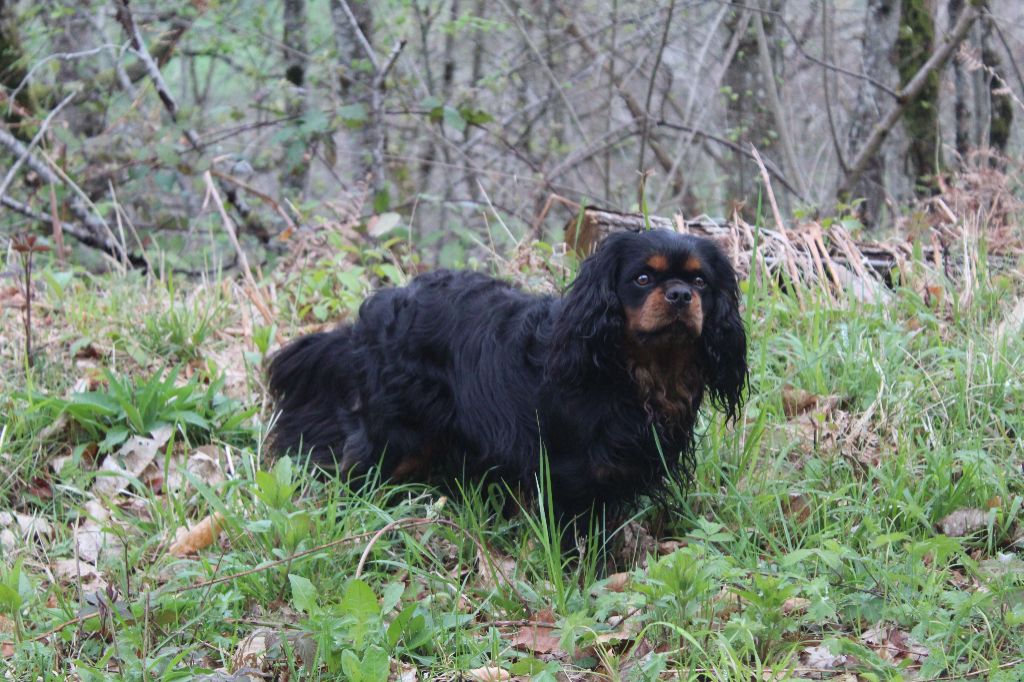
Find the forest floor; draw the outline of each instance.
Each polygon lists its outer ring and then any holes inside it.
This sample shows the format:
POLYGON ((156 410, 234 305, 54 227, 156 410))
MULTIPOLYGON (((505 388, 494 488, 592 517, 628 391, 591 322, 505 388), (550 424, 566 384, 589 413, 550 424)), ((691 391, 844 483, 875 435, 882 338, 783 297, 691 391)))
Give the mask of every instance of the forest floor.
MULTIPOLYGON (((449 498, 430 486, 388 485, 352 490, 339 480, 310 477, 291 461, 268 462, 262 449, 270 415, 261 363, 281 342, 352 313, 363 296, 382 281, 403 282, 417 267, 415 250, 398 245, 331 249, 332 235, 319 251, 246 282, 214 275, 199 281, 133 272, 92 275, 37 253, 33 311, 34 367, 26 368, 22 293, 15 277, 0 280, 0 661, 9 679, 403 680, 646 679, 1020 680, 1024 674, 1024 347, 1019 229, 999 227, 1019 244, 1011 267, 988 268, 986 235, 996 228, 975 217, 949 246, 969 267, 947 273, 913 260, 878 303, 760 276, 743 282, 751 368, 751 394, 735 427, 712 415, 701 421, 695 481, 663 508, 648 508, 613 533, 612 568, 600 567, 592 546, 578 559, 563 559, 541 510, 530 508, 505 518, 503 491, 473 489, 449 498)), ((485 266, 536 290, 560 288, 568 276, 551 248, 534 244, 485 266)))

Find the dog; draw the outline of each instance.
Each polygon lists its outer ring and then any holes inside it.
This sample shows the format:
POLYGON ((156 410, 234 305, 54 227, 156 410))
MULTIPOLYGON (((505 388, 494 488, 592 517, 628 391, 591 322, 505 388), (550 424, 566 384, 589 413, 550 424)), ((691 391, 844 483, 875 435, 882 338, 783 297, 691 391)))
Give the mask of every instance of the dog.
POLYGON ((388 480, 452 480, 462 476, 493 478, 522 490, 536 490, 545 453, 553 512, 563 525, 593 511, 618 514, 643 495, 656 495, 670 479, 689 480, 694 468, 694 427, 702 404, 709 403, 735 421, 742 404, 747 377, 746 346, 737 279, 728 259, 712 241, 666 230, 610 234, 583 263, 568 293, 563 298, 529 294, 508 283, 474 272, 439 270, 416 277, 407 286, 380 290, 361 304, 357 322, 298 338, 276 353, 269 364, 269 391, 279 414, 270 434, 272 452, 308 455, 316 464, 345 476, 364 474, 374 467, 388 480))

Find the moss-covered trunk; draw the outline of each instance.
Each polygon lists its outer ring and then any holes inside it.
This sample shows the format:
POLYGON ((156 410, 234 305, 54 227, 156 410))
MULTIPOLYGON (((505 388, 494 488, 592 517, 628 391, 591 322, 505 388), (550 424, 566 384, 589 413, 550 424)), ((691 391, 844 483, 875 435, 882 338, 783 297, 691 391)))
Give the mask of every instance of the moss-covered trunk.
MULTIPOLYGON (((936 174, 942 166, 938 121, 939 73, 936 69, 930 74, 922 91, 906 109, 903 120, 909 142, 906 161, 906 171, 913 181, 916 193, 930 193, 936 185, 936 174)), ((899 29, 895 46, 896 64, 902 84, 908 83, 927 61, 935 47, 934 21, 927 0, 901 0, 901 11, 899 29)))

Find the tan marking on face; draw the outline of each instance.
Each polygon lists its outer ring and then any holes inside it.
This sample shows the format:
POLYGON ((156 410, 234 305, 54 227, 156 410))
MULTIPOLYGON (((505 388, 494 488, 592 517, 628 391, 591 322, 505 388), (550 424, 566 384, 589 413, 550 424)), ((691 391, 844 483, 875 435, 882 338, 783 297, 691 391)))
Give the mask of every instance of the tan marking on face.
POLYGON ((683 264, 683 270, 689 274, 697 273, 702 270, 702 262, 697 256, 689 256, 683 264))
POLYGON ((682 319, 694 334, 699 337, 701 335, 703 326, 703 319, 702 300, 699 292, 695 291, 690 304, 683 312, 682 319))
POLYGON ((661 286, 650 292, 640 308, 626 308, 627 328, 632 333, 649 333, 658 331, 677 321, 683 322, 693 336, 698 337, 702 333, 703 323, 703 313, 700 293, 694 290, 691 302, 686 308, 677 309, 668 302, 661 286))
POLYGON ((627 323, 629 330, 635 333, 647 333, 656 331, 673 322, 676 318, 676 312, 665 298, 663 289, 659 287, 650 292, 640 308, 626 308, 627 323))
POLYGON ((667 271, 669 267, 668 259, 664 255, 658 254, 647 259, 646 264, 652 269, 658 272, 662 273, 667 271))

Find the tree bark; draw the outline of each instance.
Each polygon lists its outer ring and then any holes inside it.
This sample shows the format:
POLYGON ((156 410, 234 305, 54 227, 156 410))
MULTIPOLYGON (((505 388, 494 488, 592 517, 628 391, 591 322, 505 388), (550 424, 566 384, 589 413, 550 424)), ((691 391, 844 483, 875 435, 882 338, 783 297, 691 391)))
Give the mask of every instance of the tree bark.
MULTIPOLYGON (((368 0, 330 0, 330 10, 335 39, 339 77, 339 91, 343 104, 362 104, 369 114, 373 74, 372 70, 363 66, 369 59, 365 51, 372 42, 373 36, 372 11, 368 0)), ((368 121, 348 134, 353 139, 356 150, 354 168, 355 179, 361 181, 372 173, 371 157, 373 141, 368 121)))
MULTIPOLYGON (((900 0, 868 0, 865 12, 864 29, 862 44, 862 72, 873 80, 887 84, 896 82, 896 71, 892 64, 891 55, 898 34, 900 0)), ((868 160, 860 176, 850 186, 849 191, 853 198, 864 199, 859 212, 866 225, 877 224, 882 214, 886 199, 885 172, 887 165, 888 150, 883 149, 868 160)), ((860 152, 870 135, 875 122, 881 119, 884 110, 883 93, 870 82, 864 79, 860 82, 847 140, 847 157, 851 158, 860 152)))
MULTIPOLYGON (((906 161, 906 172, 912 180, 916 195, 928 194, 935 190, 937 173, 941 170, 942 164, 939 142, 938 112, 939 102, 939 70, 934 70, 926 75, 924 82, 918 93, 906 106, 902 117, 908 141, 906 161)), ((933 18, 925 0, 901 0, 900 22, 895 48, 900 83, 908 83, 928 60, 935 48, 935 39, 933 18)))
POLYGON ((836 198, 848 197, 851 191, 864 177, 873 163, 877 163, 877 159, 884 143, 909 106, 925 87, 930 76, 945 65, 952 53, 965 37, 979 15, 977 8, 972 4, 964 12, 951 33, 943 39, 942 43, 913 76, 896 94, 896 104, 874 125, 850 166, 848 173, 836 192, 836 198))
MULTIPOLYGON (((778 152, 778 134, 769 103, 769 83, 764 65, 770 65, 773 79, 781 78, 782 59, 778 15, 784 7, 784 0, 770 0, 762 4, 766 12, 759 12, 768 54, 764 58, 758 43, 760 28, 757 21, 746 21, 744 15, 747 9, 737 8, 726 21, 728 36, 723 43, 738 39, 738 48, 723 77, 723 91, 725 98, 725 120, 728 136, 744 148, 754 145, 764 156, 775 158, 778 152)), ((745 155, 733 154, 727 168, 727 193, 730 200, 743 203, 745 216, 752 217, 756 209, 760 178, 758 168, 745 155)))
POLYGON ((308 49, 306 35, 306 0, 284 0, 283 37, 285 76, 292 89, 287 95, 286 111, 293 122, 294 136, 285 151, 286 156, 281 178, 282 185, 288 193, 301 198, 308 181, 312 141, 302 127, 307 108, 306 87, 305 83, 308 49))

